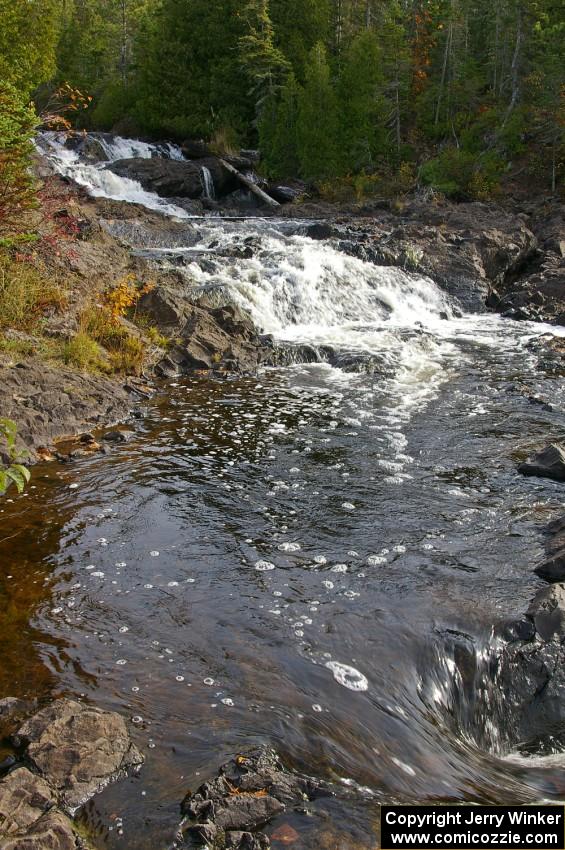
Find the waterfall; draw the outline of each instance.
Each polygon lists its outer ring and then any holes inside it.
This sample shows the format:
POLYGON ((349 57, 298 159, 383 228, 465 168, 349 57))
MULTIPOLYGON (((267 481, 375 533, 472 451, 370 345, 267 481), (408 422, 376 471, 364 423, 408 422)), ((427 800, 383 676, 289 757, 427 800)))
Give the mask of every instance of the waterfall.
POLYGON ((213 179, 212 174, 209 168, 203 165, 201 167, 201 177, 203 188, 203 195, 206 199, 215 200, 215 188, 213 179))

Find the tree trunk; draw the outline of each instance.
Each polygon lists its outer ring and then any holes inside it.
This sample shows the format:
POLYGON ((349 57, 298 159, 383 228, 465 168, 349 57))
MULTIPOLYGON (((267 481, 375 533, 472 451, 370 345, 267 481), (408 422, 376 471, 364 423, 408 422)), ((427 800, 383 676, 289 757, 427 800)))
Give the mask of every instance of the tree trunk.
POLYGON ((447 73, 448 64, 452 38, 453 24, 450 22, 446 38, 441 79, 436 108, 434 124, 437 126, 439 122, 440 113, 447 73))
POLYGON ((520 97, 520 65, 521 55, 522 33, 522 9, 518 8, 516 39, 511 68, 511 75, 512 89, 511 98, 503 121, 501 127, 501 131, 503 130, 520 97))
POLYGON ((248 178, 240 172, 233 166, 222 159, 219 159, 221 165, 232 174, 255 195, 265 203, 274 208, 279 207, 279 203, 262 190, 248 178))

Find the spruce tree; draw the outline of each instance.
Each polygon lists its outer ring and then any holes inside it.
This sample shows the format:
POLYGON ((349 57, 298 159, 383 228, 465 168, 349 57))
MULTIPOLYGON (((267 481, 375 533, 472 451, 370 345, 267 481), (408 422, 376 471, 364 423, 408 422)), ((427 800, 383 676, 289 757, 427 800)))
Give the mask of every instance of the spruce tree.
POLYGON ((343 170, 347 172, 357 172, 375 165, 376 159, 386 151, 386 131, 387 109, 384 94, 384 77, 382 71, 382 56, 377 37, 371 30, 363 30, 352 42, 344 54, 339 88, 340 122, 340 161, 343 170))
POLYGON ((300 91, 298 107, 297 137, 298 153, 302 177, 311 180, 319 180, 335 175, 337 171, 337 135, 338 125, 337 100, 332 84, 330 67, 328 62, 326 50, 323 44, 319 43, 311 51, 306 72, 305 86, 300 91))
POLYGON ((295 76, 291 71, 278 97, 274 95, 268 99, 259 124, 259 141, 264 164, 269 175, 276 178, 295 176, 300 172, 297 131, 298 121, 298 109, 300 89, 295 76))

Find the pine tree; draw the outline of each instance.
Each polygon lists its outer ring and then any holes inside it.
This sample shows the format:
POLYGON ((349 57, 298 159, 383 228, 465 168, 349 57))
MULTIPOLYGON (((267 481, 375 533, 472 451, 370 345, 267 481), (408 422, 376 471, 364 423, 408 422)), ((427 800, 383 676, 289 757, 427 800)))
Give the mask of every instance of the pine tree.
POLYGON ((299 95, 297 134, 298 152, 302 176, 310 180, 319 180, 337 174, 337 145, 338 121, 337 98, 332 84, 330 68, 325 47, 320 42, 310 52, 305 84, 299 95))

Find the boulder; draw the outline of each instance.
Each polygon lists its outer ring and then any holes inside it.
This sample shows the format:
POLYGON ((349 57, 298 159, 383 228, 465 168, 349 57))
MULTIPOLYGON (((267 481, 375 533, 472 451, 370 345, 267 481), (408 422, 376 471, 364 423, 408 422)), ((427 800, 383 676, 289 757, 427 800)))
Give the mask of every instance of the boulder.
POLYGON ((183 155, 190 159, 202 159, 212 157, 212 152, 205 140, 189 139, 182 143, 181 148, 183 155))
POLYGON ((519 465, 518 471, 526 476, 532 476, 549 478, 558 481, 565 481, 565 452, 559 445, 552 444, 535 454, 525 462, 519 465))
POLYGON ((205 194, 205 188, 202 168, 206 167, 212 176, 216 193, 223 196, 238 187, 232 175, 224 168, 216 157, 208 157, 195 162, 156 158, 134 158, 119 160, 108 164, 107 168, 120 176, 137 181, 147 190, 167 198, 182 198, 199 199, 205 194))
POLYGON ((504 694, 505 704, 511 711, 505 710, 505 730, 509 736, 511 745, 529 753, 543 753, 546 740, 553 735, 560 737, 565 724, 565 643, 565 584, 554 584, 540 591, 534 598, 526 612, 526 618, 533 626, 533 630, 520 629, 514 634, 507 634, 508 645, 497 659, 497 669, 493 675, 497 690, 504 694))
POLYGON ((58 794, 63 808, 71 814, 81 805, 111 782, 143 763, 144 758, 132 742, 124 719, 116 713, 108 712, 68 699, 61 699, 46 707, 23 724, 17 735, 18 743, 27 746, 26 756, 29 762, 58 794))
POLYGON ((565 636, 565 584, 556 584, 540 591, 534 598, 527 611, 527 616, 533 623, 537 633, 543 642, 556 641, 561 642, 565 636))
POLYGON ((160 330, 176 338, 176 344, 170 348, 156 370, 163 376, 170 376, 189 372, 193 370, 215 370, 239 372, 254 372, 262 361, 265 351, 259 335, 250 317, 234 304, 227 303, 227 294, 221 291, 217 300, 211 294, 207 302, 202 291, 187 292, 164 286, 158 286, 140 300, 140 308, 160 330), (191 303, 193 298, 198 302, 204 298, 203 304, 219 303, 217 307, 207 306, 201 307, 191 303))

